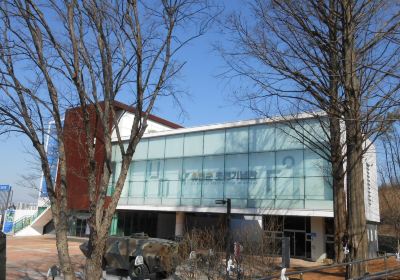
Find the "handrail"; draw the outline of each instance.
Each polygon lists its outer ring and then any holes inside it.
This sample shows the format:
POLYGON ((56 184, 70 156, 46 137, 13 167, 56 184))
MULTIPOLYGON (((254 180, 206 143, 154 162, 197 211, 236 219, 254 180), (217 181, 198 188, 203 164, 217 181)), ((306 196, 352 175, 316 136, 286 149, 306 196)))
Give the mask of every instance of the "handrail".
POLYGON ((13 230, 14 234, 19 231, 26 227, 27 226, 31 223, 33 215, 29 216, 25 216, 15 222, 14 221, 13 230))
POLYGON ((13 226, 13 230, 14 234, 29 225, 38 217, 45 211, 49 208, 49 203, 47 203, 45 204, 46 208, 42 208, 37 210, 34 214, 21 217, 21 218, 14 222, 13 226))
POLYGON ((14 224, 17 223, 21 222, 23 220, 31 217, 33 215, 26 215, 19 218, 19 219, 14 222, 14 224))

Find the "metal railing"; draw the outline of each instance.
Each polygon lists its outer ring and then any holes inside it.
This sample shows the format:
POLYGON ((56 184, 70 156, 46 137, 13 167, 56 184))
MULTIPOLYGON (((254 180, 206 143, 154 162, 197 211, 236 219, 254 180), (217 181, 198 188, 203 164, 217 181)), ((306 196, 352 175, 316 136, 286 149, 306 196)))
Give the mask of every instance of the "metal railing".
MULTIPOLYGON (((329 265, 312 268, 299 271, 292 271, 285 273, 285 276, 291 278, 288 276, 300 276, 295 279, 303 280, 306 273, 317 273, 321 271, 340 267, 344 267, 348 266, 351 269, 352 266, 356 264, 382 259, 384 260, 384 270, 372 273, 368 273, 363 276, 358 278, 350 279, 348 280, 377 279, 385 279, 387 280, 389 276, 400 275, 400 261, 398 266, 394 268, 393 267, 389 268, 388 265, 388 259, 393 257, 396 258, 396 254, 386 254, 386 253, 382 256, 377 257, 364 260, 359 260, 338 264, 329 265)), ((281 279, 281 274, 275 274, 277 275, 268 276, 263 278, 259 278, 256 280, 264 280, 281 279)))
POLYGON ((48 206, 45 208, 40 208, 32 215, 24 216, 13 223, 13 230, 14 234, 31 224, 34 220, 44 212, 48 207, 48 206))
POLYGON ((29 215, 31 216, 25 216, 21 218, 15 222, 14 222, 13 226, 13 230, 14 234, 19 231, 26 227, 26 226, 30 225, 30 224, 32 220, 33 215, 29 215))

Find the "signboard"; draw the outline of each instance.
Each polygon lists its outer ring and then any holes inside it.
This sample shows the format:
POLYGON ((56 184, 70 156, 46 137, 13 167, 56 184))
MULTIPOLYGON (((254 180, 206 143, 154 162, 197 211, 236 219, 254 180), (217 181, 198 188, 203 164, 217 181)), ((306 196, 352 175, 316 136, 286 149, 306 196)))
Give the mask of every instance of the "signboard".
MULTIPOLYGON (((57 173, 58 163, 58 142, 56 138, 57 133, 56 128, 54 122, 51 122, 49 125, 47 137, 46 149, 47 157, 50 167, 50 171, 53 182, 55 182, 56 177, 57 173)), ((40 197, 48 197, 47 189, 47 185, 43 175, 42 174, 41 184, 41 188, 40 197)))
POLYGON ((0 184, 0 191, 10 191, 11 190, 11 186, 9 185, 4 185, 0 184))
MULTIPOLYGON (((10 185, 6 185, 2 184, 1 186, 0 184, 0 205, 1 217, 1 225, 5 225, 4 224, 6 213, 6 208, 7 210, 11 199, 12 190, 10 185)), ((12 218, 14 217, 13 215, 12 218)))
POLYGON ((15 210, 14 208, 8 208, 5 214, 5 218, 3 226, 3 232, 6 233, 10 233, 12 232, 13 224, 14 220, 15 210))
POLYGON ((10 200, 11 187, 10 185, 6 185, 2 184, 4 185, 0 185, 0 210, 3 211, 8 208, 9 198, 10 200))

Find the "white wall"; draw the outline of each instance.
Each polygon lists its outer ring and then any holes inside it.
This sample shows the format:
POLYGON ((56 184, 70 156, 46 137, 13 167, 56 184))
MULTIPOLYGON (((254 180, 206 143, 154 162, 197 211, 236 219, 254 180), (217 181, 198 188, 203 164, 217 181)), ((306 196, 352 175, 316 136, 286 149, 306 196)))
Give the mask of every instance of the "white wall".
MULTIPOLYGON (((365 154, 363 159, 363 163, 364 191, 364 196, 366 217, 367 221, 380 222, 379 204, 378 187, 377 175, 376 152, 375 148, 372 144, 365 154)), ((370 144, 370 141, 367 141, 366 144, 370 144)))
MULTIPOLYGON (((131 129, 134 119, 134 114, 129 112, 124 112, 120 118, 120 120, 118 124, 119 129, 122 139, 126 139, 130 134, 131 129)), ((171 130, 171 128, 162 124, 153 121, 149 119, 148 122, 148 126, 146 130, 145 134, 157 132, 163 132, 161 131, 171 130)), ((115 129, 112 134, 112 139, 113 141, 117 140, 117 137, 115 129)))
POLYGON ((37 209, 16 209, 15 212, 14 218, 14 222, 20 219, 25 216, 31 216, 36 213, 37 209))

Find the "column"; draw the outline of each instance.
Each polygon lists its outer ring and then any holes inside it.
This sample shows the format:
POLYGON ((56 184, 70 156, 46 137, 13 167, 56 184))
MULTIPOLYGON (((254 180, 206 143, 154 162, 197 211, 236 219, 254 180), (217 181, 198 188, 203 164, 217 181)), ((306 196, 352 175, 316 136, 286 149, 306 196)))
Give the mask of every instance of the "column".
POLYGON ((312 236, 311 247, 311 256, 313 261, 317 261, 319 262, 326 258, 325 245, 325 228, 324 217, 311 217, 311 232, 312 236))
POLYGON ((185 212, 176 212, 175 232, 175 236, 183 236, 184 232, 185 216, 185 212))

